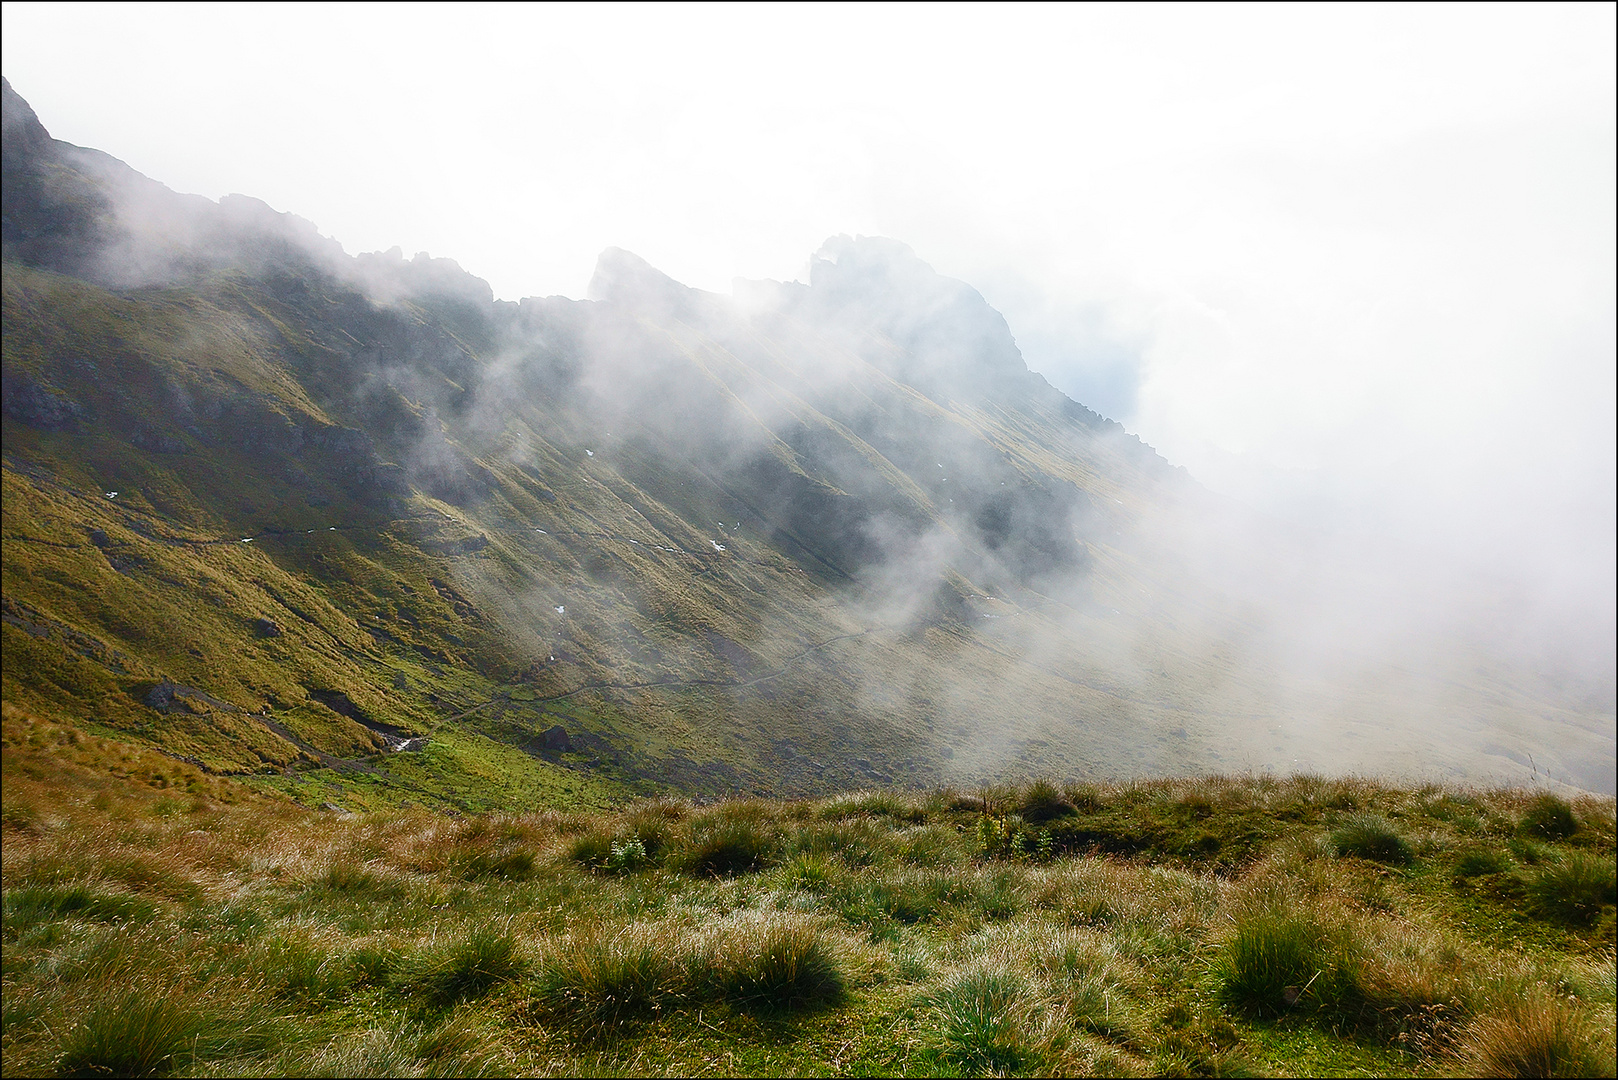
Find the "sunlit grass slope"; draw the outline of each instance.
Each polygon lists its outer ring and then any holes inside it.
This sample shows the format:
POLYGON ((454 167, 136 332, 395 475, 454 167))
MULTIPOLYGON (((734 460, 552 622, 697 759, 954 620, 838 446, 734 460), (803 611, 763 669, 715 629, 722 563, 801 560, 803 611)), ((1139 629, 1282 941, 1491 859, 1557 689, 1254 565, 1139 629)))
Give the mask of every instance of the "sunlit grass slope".
POLYGON ((1234 778, 851 794, 812 802, 643 800, 612 810, 462 816, 419 809, 326 813, 13 708, 4 725, 2 1066, 7 1075, 277 1075, 608 1074, 1613 1075, 1614 803, 1507 790, 1390 787, 1357 780, 1234 778))

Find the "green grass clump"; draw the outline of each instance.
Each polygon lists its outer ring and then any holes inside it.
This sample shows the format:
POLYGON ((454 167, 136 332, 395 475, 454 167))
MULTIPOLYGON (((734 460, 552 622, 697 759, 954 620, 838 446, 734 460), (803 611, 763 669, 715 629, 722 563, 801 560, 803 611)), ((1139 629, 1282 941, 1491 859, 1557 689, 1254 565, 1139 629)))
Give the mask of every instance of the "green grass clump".
POLYGON ((291 937, 276 937, 264 943, 253 951, 253 963, 268 984, 276 988, 281 996, 297 1001, 316 1002, 337 1000, 359 977, 361 972, 346 961, 346 957, 320 945, 291 937))
POLYGON ((55 1065, 57 1073, 64 1076, 117 1076, 140 1077, 169 1075, 188 1066, 201 1051, 217 1050, 227 1034, 228 1024, 219 1015, 190 996, 160 985, 138 985, 114 992, 93 1004, 65 1034, 55 1065))
POLYGON ((1526 835, 1548 840, 1561 840, 1573 835, 1578 830, 1578 823, 1571 807, 1566 801, 1552 794, 1545 793, 1536 797, 1530 804, 1519 825, 1519 830, 1526 835))
POLYGON ((857 817, 886 817, 896 821, 914 824, 925 822, 928 816, 926 807, 913 799, 889 792, 855 792, 827 799, 817 811, 817 816, 825 820, 839 821, 857 817))
POLYGON ((1389 865, 1403 866, 1412 862, 1414 857, 1409 844, 1384 818, 1370 814, 1360 814, 1347 819, 1331 833, 1331 841, 1339 856, 1353 856, 1389 865))
POLYGON ((1022 818, 1031 823, 1039 824, 1078 813, 1078 808, 1070 801, 1048 780, 1041 779, 1033 782, 1022 792, 1018 801, 1018 810, 1022 818))
POLYGON ((1611 1038, 1586 1013, 1568 1002, 1544 995, 1534 995, 1520 1001, 1502 1013, 1485 1017, 1475 1023, 1461 1046, 1460 1061, 1464 1074, 1485 1078, 1574 1077, 1612 1077, 1615 1073, 1614 1047, 1611 1038))
POLYGON ((1016 973, 976 967, 953 977, 924 1000, 931 1012, 940 1057, 969 1074, 1006 1075, 1032 1073, 1048 1063, 1047 1045, 1038 1018, 1040 1005, 1028 980, 1016 973))
POLYGON ((1527 882, 1527 893, 1537 909, 1549 917, 1568 923, 1589 924, 1601 914, 1603 908, 1614 904, 1617 872, 1613 859, 1575 850, 1565 852, 1556 860, 1539 866, 1527 882))
POLYGON ((9 938, 51 919, 77 918, 110 923, 136 923, 148 921, 156 915, 156 906, 143 898, 107 892, 82 884, 36 886, 7 891, 4 898, 5 934, 9 938))
POLYGON ((1309 1009, 1339 1005, 1353 988, 1353 963, 1343 931, 1327 927, 1312 913, 1285 905, 1262 906, 1235 919, 1235 932, 1225 944, 1214 966, 1221 999, 1231 1006, 1254 1016, 1275 1016, 1293 1009, 1309 1009))
POLYGON ((1470 847, 1460 852, 1455 861, 1454 872, 1457 878, 1467 879, 1507 872, 1511 867, 1511 862, 1504 851, 1497 848, 1481 847, 1470 847))
POLYGON ((333 863, 319 881, 325 888, 339 892, 368 892, 377 888, 381 883, 377 875, 359 865, 341 861, 333 863))
POLYGON ((485 877, 492 877, 512 881, 521 881, 532 877, 536 869, 536 860, 533 852, 519 848, 509 848, 502 850, 476 850, 465 855, 459 862, 460 873, 467 881, 485 877))
POLYGON ((692 980, 695 986, 708 989, 712 995, 744 1008, 779 1010, 833 1004, 843 998, 850 980, 825 931, 812 921, 785 915, 736 922, 709 942, 707 948, 697 953, 699 971, 692 980))
POLYGON ((834 856, 849 867, 857 868, 890 858, 895 852, 891 831, 866 819, 838 820, 831 824, 811 824, 800 829, 793 838, 791 848, 797 852, 811 855, 834 856))
POLYGON ((514 981, 524 974, 526 966, 512 935, 483 927, 445 946, 430 950, 402 967, 398 975, 399 985, 437 1007, 482 996, 500 984, 514 981))
POLYGON ((748 1010, 775 1011, 829 1005, 842 1000, 850 983, 847 969, 827 931, 815 921, 785 914, 729 918, 704 931, 677 921, 635 923, 620 927, 594 926, 551 951, 540 961, 533 982, 535 1003, 541 1011, 557 1015, 599 1035, 681 1004, 717 1002, 748 1010))
POLYGON ((612 1029, 627 1020, 655 1014, 687 992, 688 982, 682 935, 672 927, 644 924, 613 930, 592 927, 542 958, 533 980, 535 1003, 543 1010, 580 1023, 585 1030, 599 1033, 612 1029))
POLYGON ((760 869, 772 862, 777 850, 777 836, 772 822, 755 805, 739 803, 723 805, 690 821, 688 835, 678 856, 678 864, 689 872, 704 876, 727 876, 760 869))

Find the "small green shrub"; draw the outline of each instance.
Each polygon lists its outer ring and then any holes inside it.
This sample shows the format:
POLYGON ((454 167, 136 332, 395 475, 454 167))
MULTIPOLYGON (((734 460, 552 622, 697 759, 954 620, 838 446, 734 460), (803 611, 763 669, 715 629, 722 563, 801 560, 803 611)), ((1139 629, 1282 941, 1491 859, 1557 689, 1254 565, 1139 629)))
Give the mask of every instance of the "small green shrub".
POLYGON ((1465 1074, 1485 1078, 1552 1077, 1611 1077, 1615 1072, 1613 1044, 1589 1016, 1571 1004, 1543 995, 1533 995, 1518 1002, 1502 1014, 1485 1017, 1474 1024, 1462 1046, 1460 1055, 1465 1074))
POLYGON ((1599 916, 1603 907, 1615 902, 1615 881, 1618 871, 1612 859, 1580 851, 1567 851, 1556 861, 1540 866, 1527 883, 1528 895, 1538 911, 1551 918, 1574 924, 1589 924, 1599 916))
POLYGON ((525 966, 512 936, 485 928, 479 930, 448 946, 431 951, 402 966, 397 979, 407 989, 421 995, 432 1005, 440 1007, 481 996, 501 983, 513 981, 523 974, 525 966))
POLYGON ((615 872, 631 872, 644 868, 649 862, 647 850, 639 836, 633 834, 625 840, 612 842, 606 868, 615 872))
POLYGON ((1046 1049, 1037 1024, 1038 1001, 1027 981, 1014 973, 974 968, 957 976, 923 1000, 936 1016, 934 1028, 944 1059, 968 1072, 995 1075, 1024 1074, 1036 1071, 1047 1063, 1046 1049))
POLYGON ((1535 798, 1524 815, 1519 825, 1519 831, 1526 835, 1553 841, 1567 838, 1577 832, 1578 824, 1569 803, 1554 795, 1545 792, 1535 798))
POLYGON ((1408 844, 1386 820, 1375 815, 1361 814, 1346 819, 1331 835, 1333 847, 1339 856, 1353 856, 1389 865, 1407 865, 1413 861, 1413 852, 1408 844))
POLYGON ((1052 858, 1055 851, 1055 839, 1050 830, 1033 828, 1017 813, 1002 818, 985 814, 979 818, 975 830, 976 852, 985 858, 1018 861, 1052 858))

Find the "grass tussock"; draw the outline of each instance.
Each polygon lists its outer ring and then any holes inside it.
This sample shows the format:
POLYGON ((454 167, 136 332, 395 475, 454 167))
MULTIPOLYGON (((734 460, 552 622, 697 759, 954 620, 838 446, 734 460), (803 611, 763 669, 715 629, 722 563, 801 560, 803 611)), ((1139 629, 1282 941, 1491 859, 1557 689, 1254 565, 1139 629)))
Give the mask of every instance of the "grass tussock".
POLYGON ((1049 1046, 1039 1014, 1039 1003, 1027 981, 1016 973, 974 967, 951 978, 925 999, 935 1018, 941 1056, 951 1064, 971 1074, 1006 1075, 1040 1071, 1048 1064, 1049 1046))
POLYGON ((131 988, 93 1005, 68 1032, 55 1066, 62 1076, 167 1076, 191 1062, 201 1036, 213 1027, 213 1018, 191 1001, 153 987, 131 988))
POLYGON ((842 999, 851 981, 830 935, 817 922, 800 917, 776 915, 738 921, 711 934, 697 953, 692 986, 714 997, 743 1007, 782 1010, 833 1004, 842 999))
POLYGON ((1214 965, 1221 998, 1235 1008, 1257 1016, 1275 1016, 1296 1009, 1340 1009, 1357 990, 1356 960, 1347 928, 1331 924, 1303 906, 1271 902, 1234 917, 1234 930, 1214 965))
POLYGON ((1523 834, 1540 839, 1554 841, 1569 838, 1578 830, 1578 822, 1570 805, 1564 800, 1552 794, 1546 793, 1538 796, 1529 804, 1518 827, 1523 834))
POLYGON ((1469 1030, 1460 1049, 1459 1062, 1467 1075, 1488 1078, 1566 1077, 1609 1077, 1615 1074, 1614 1046, 1610 1033, 1586 1011, 1549 995, 1533 994, 1515 1002, 1505 1011, 1478 1019, 1469 1030))
POLYGON ((543 1011, 569 1018, 591 1031, 611 1030, 627 1020, 655 1014, 687 993, 687 966, 677 937, 667 926, 641 924, 607 930, 596 928, 575 936, 546 954, 534 977, 534 998, 543 1011))
POLYGON ((702 876, 726 876, 758 870, 769 864, 778 852, 779 832, 766 808, 753 803, 739 802, 720 806, 692 817, 680 847, 673 855, 673 865, 690 873, 702 876))
POLYGON ((1577 850, 1569 850, 1538 868, 1528 883, 1527 891, 1535 906, 1547 916, 1567 923, 1590 924, 1606 909, 1614 905, 1618 874, 1613 859, 1577 850))
POLYGON ((1331 832, 1331 842, 1339 856, 1352 856, 1392 866, 1406 866, 1414 860, 1414 854, 1410 845, 1398 831, 1382 817, 1372 814, 1358 814, 1347 819, 1331 832))
POLYGON ((402 967, 397 976, 398 984, 412 994, 418 995, 430 1004, 439 1007, 482 996, 501 984, 511 982, 522 976, 527 966, 516 941, 510 934, 484 927, 443 944, 430 947, 402 967))

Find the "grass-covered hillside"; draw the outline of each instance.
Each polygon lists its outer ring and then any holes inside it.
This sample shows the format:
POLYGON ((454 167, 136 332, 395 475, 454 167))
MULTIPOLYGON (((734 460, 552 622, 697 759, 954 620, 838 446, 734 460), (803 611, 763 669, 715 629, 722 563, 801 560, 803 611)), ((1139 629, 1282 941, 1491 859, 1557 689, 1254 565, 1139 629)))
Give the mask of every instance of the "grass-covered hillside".
POLYGON ((469 815, 419 810, 308 811, 268 791, 8 707, 4 727, 2 1068, 6 1075, 582 1075, 938 1074, 1611 1076, 1614 1072, 1614 802, 1516 790, 1390 787, 1359 780, 1235 778, 858 793, 807 801, 651 799, 610 810, 469 815))
POLYGON ((873 238, 832 240, 814 261, 810 284, 751 283, 729 298, 685 288, 624 251, 604 254, 588 302, 555 297, 507 303, 449 260, 387 253, 351 257, 305 222, 239 195, 216 202, 177 194, 104 154, 56 141, 5 83, 0 579, 0 672, 5 702, 148 747, 217 776, 260 775, 315 805, 520 810, 649 794, 802 796, 893 784, 921 787, 1041 774, 1104 778, 1313 767, 1462 780, 1551 776, 1573 789, 1611 791, 1613 764, 1611 679, 1568 680, 1445 640, 1365 653, 1287 591, 1320 578, 1320 566, 1262 523, 1240 534, 1224 576, 1208 571, 1223 507, 1147 447, 1028 372, 1005 320, 971 287, 939 275, 901 244, 873 238))

